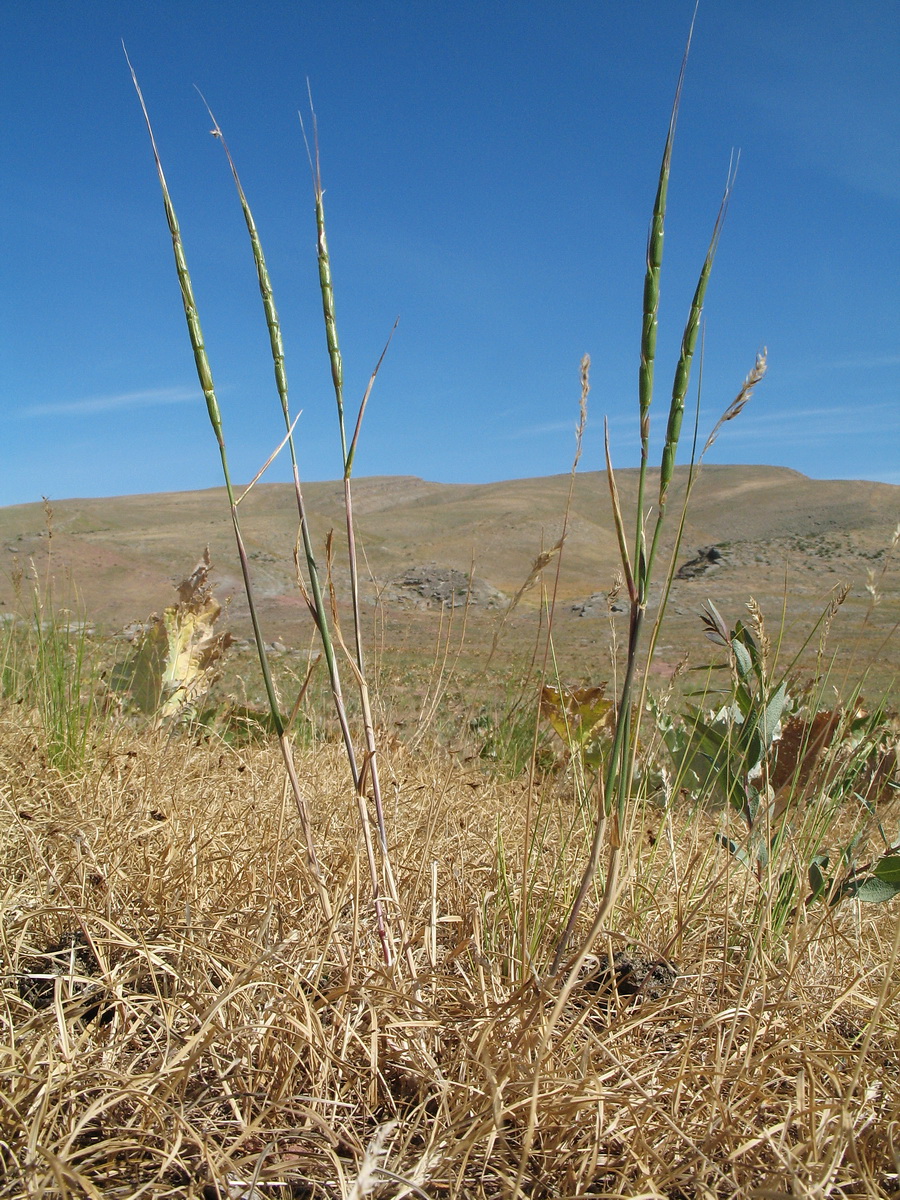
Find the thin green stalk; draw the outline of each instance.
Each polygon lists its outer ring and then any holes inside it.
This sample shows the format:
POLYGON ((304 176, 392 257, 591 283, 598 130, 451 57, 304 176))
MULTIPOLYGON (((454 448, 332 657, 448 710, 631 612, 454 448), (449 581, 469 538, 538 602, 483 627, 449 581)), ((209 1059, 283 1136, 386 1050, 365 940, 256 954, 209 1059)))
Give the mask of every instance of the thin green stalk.
MULTIPOLYGON (((590 390, 590 357, 584 354, 580 366, 580 385, 579 418, 575 432, 575 448, 569 480, 561 532, 557 544, 558 549, 553 588, 548 609, 546 636, 540 674, 541 688, 547 678, 548 662, 552 653, 557 677, 553 638, 553 625, 559 588, 563 551, 567 539, 578 468, 581 459, 588 412, 588 398, 590 390)), ((535 720, 528 776, 521 873, 522 878, 518 930, 519 943, 522 953, 521 963, 523 983, 528 966, 527 955, 531 886, 529 880, 534 822, 534 795, 539 721, 535 720)))
MULTIPOLYGON (((677 559, 683 539, 689 505, 695 487, 699 479, 705 456, 721 426, 738 415, 750 400, 757 384, 763 379, 766 369, 765 352, 758 355, 753 370, 746 376, 738 395, 719 420, 698 457, 697 451, 700 399, 702 391, 703 355, 701 338, 701 353, 692 447, 684 496, 659 606, 649 641, 647 653, 648 661, 652 660, 663 623, 674 579, 677 559)), ((638 709, 639 713, 643 714, 647 692, 648 678, 645 673, 638 709)), ((812 632, 779 682, 783 682, 815 631, 815 626, 812 632)))
MULTIPOLYGON (((315 115, 313 110, 314 158, 310 157, 313 174, 320 288, 327 344, 337 409, 342 456, 345 508, 355 646, 355 665, 361 705, 366 752, 366 763, 370 776, 382 862, 387 890, 396 912, 404 953, 411 976, 415 980, 418 973, 405 928, 389 851, 379 771, 376 739, 366 678, 359 597, 360 593, 353 512, 351 477, 362 421, 374 381, 387 350, 386 346, 376 365, 361 403, 351 443, 347 443, 343 389, 343 367, 337 328, 333 286, 324 212, 324 198, 315 115)), ((358 790, 362 790, 364 779, 359 779, 358 790)))
POLYGON ((219 125, 204 98, 213 126, 213 134, 222 144, 235 184, 250 239, 269 336, 275 379, 286 428, 300 527, 313 601, 313 615, 321 637, 335 707, 360 809, 359 813, 372 889, 376 926, 386 961, 389 965, 393 958, 392 942, 384 914, 368 818, 360 793, 360 775, 342 691, 339 670, 327 616, 303 497, 291 420, 282 334, 270 278, 259 234, 233 159, 219 125))
POLYGON ((658 323, 658 312, 667 197, 675 130, 694 25, 692 21, 678 79, 661 166, 648 239, 646 272, 644 285, 639 382, 639 409, 641 452, 633 565, 628 553, 617 492, 607 451, 614 519, 631 602, 626 667, 604 782, 604 808, 598 816, 584 874, 553 958, 552 974, 560 970, 579 915, 599 869, 602 846, 608 825, 611 845, 610 860, 599 911, 588 937, 589 945, 615 902, 618 886, 620 845, 624 832, 624 818, 633 783, 636 731, 632 726, 632 702, 652 568, 664 517, 667 492, 672 475, 683 410, 704 296, 726 206, 723 201, 685 330, 674 386, 661 472, 660 505, 651 551, 647 554, 644 503, 649 452, 650 422, 658 323))
MULTIPOLYGON (((667 608, 676 572, 677 559, 683 539, 689 505, 701 463, 697 458, 697 447, 702 389, 704 342, 705 334, 701 334, 701 347, 697 386, 697 396, 694 414, 694 423, 690 461, 688 467, 688 476, 677 529, 656 617, 648 640, 647 659, 649 663, 653 658, 667 608)), ((643 714, 646 702, 650 673, 645 671, 638 706, 638 714, 643 714)))
POLYGON ((373 371, 360 405, 352 439, 346 456, 343 475, 348 546, 357 665, 360 672, 364 677, 364 649, 362 639, 362 628, 359 598, 359 584, 358 565, 353 515, 351 480, 353 463, 361 430, 362 422, 375 380, 386 355, 399 321, 399 317, 395 322, 391 332, 373 371))
POLYGON ((551 975, 556 975, 561 968, 577 921, 600 866, 602 846, 608 829, 610 830, 611 856, 597 920, 602 920, 615 902, 618 879, 617 866, 626 797, 623 786, 627 773, 623 768, 630 750, 631 699, 637 667, 637 652, 645 609, 633 604, 626 667, 612 745, 608 757, 600 808, 594 830, 587 863, 564 929, 558 941, 551 966, 551 975))
MULTIPOLYGON (((316 854, 309 811, 297 777, 290 745, 268 661, 254 597, 247 554, 241 531, 236 500, 229 468, 221 417, 178 222, 163 170, 147 108, 135 73, 126 52, 126 59, 146 123, 163 198, 167 222, 170 232, 185 316, 199 380, 218 447, 245 589, 261 668, 272 717, 298 809, 306 845, 307 863, 314 881, 325 921, 333 928, 333 905, 316 854)), ((340 941, 335 936, 335 946, 342 965, 347 966, 346 954, 340 941)))

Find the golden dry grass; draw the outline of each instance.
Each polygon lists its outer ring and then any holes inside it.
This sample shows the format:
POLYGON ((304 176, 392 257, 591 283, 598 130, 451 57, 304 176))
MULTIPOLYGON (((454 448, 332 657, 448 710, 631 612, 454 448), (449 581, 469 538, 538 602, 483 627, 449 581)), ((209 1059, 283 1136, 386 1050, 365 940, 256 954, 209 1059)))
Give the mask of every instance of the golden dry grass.
MULTIPOLYGON (((340 972, 306 872, 295 811, 283 801, 281 768, 274 748, 240 750, 120 730, 76 779, 47 769, 36 730, 21 706, 7 706, 1 716, 3 1009, 0 1057, 0 1195, 11 1197, 409 1196, 446 1197, 736 1196, 881 1197, 900 1194, 900 927, 897 904, 803 908, 782 938, 769 937, 755 882, 713 845, 714 816, 647 807, 633 841, 640 859, 615 919, 609 946, 634 945, 677 964, 674 989, 636 1002, 577 987, 554 1024, 554 992, 517 966, 515 893, 520 879, 526 784, 492 779, 478 765, 394 745, 382 765, 398 886, 420 973, 420 988, 382 967, 361 866, 354 801, 337 747, 323 744, 298 756, 351 967, 340 972), (56 969, 42 954, 61 945, 56 969), (498 826, 508 865, 499 869, 498 826)), ((533 865, 532 907, 558 929, 585 844, 567 780, 556 777, 542 785, 543 845, 533 865)), ((885 826, 897 826, 897 805, 879 813, 885 826)))

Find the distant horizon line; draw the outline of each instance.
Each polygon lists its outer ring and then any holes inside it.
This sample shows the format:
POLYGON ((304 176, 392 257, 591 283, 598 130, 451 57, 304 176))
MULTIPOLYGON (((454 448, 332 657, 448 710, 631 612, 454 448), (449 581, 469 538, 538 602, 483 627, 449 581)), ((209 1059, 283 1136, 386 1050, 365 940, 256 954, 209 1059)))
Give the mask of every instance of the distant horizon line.
MULTIPOLYGON (((92 495, 79 495, 60 497, 42 494, 39 499, 14 502, 0 505, 0 509, 5 509, 50 504, 64 504, 85 501, 98 501, 160 496, 188 495, 209 492, 225 492, 224 482, 208 486, 191 488, 166 488, 145 492, 114 492, 92 495)), ((400 480, 410 481, 442 487, 492 487, 501 484, 568 478, 571 472, 565 471, 545 475, 513 476, 477 482, 463 482, 432 479, 413 474, 375 474, 354 476, 352 481, 358 484, 366 482, 400 480)), ((735 462, 737 463, 708 463, 703 465, 702 471, 745 470, 785 473, 815 482, 861 483, 900 488, 900 482, 850 476, 813 476, 790 466, 735 462)), ((301 487, 342 486, 341 477, 301 481, 301 487)), ((294 484, 290 480, 260 481, 254 488, 282 487, 292 489, 294 484)), ((640 471, 639 466, 615 467, 616 476, 633 475, 640 471)), ((606 475, 605 467, 601 469, 578 471, 578 476, 606 475)), ((680 474, 689 470, 689 464, 679 464, 675 471, 680 474)), ((235 484, 235 490, 238 495, 246 489, 247 483, 235 484)), ((659 466, 648 466, 648 475, 658 474, 659 466)))

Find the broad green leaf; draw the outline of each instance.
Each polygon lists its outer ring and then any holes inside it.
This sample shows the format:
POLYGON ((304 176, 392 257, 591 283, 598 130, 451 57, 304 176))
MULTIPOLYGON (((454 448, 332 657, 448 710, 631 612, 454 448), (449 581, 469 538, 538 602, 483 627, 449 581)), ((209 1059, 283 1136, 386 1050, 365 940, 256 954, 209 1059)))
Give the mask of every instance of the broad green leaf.
POLYGON ((749 736, 746 741, 744 768, 748 774, 753 772, 764 759, 767 747, 761 734, 754 728, 750 732, 749 736))
POLYGON ((849 865, 853 863, 857 849, 865 836, 867 831, 865 827, 861 827, 847 845, 841 852, 842 859, 849 865))
POLYGON ((736 689, 735 696, 735 703, 733 707, 734 719, 737 723, 743 723, 751 713, 754 707, 755 699, 746 682, 742 680, 736 689))
POLYGON ((806 903, 812 903, 822 898, 830 886, 830 881, 825 875, 822 868, 828 866, 828 859, 824 856, 817 856, 810 864, 808 870, 808 876, 811 894, 806 903))
POLYGON ((738 640, 732 641, 732 647, 739 672, 742 677, 746 677, 752 672, 753 666, 752 658, 748 649, 738 640))
POLYGON ((727 849, 738 862, 748 870, 752 869, 751 859, 745 850, 738 845, 734 840, 722 834, 716 834, 715 839, 717 843, 727 849))
POLYGON ((759 732, 767 749, 772 743, 786 703, 786 683, 782 683, 768 703, 760 718, 759 725, 759 732))
POLYGON ((139 710, 148 715, 155 715, 159 709, 163 674, 168 650, 168 639, 162 624, 157 620, 144 629, 139 638, 135 652, 123 663, 117 665, 112 672, 111 685, 115 691, 129 694, 132 701, 139 710))
POLYGON ((770 857, 769 849, 763 840, 760 840, 757 845, 756 852, 756 856, 760 866, 764 868, 769 865, 770 857))
POLYGON ((585 767, 590 771, 597 772, 602 769, 605 759, 606 745, 600 740, 588 743, 582 750, 582 756, 585 767))
POLYGON ((886 883, 900 885, 900 855, 887 855, 880 859, 873 869, 874 875, 880 880, 886 883))
POLYGON ((900 879, 894 882, 871 876, 862 881, 855 888, 852 894, 860 901, 868 903, 885 903, 900 893, 900 879))

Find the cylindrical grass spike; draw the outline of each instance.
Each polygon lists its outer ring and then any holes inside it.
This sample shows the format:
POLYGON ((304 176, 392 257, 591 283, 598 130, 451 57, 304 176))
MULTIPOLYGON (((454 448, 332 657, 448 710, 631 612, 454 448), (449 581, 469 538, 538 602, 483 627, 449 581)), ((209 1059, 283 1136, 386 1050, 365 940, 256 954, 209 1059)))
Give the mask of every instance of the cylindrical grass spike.
POLYGON ((322 297, 327 346, 329 355, 333 383, 338 411, 344 467, 346 471, 347 449, 344 422, 343 387, 343 375, 342 358, 338 340, 332 279, 325 227, 323 197, 320 179, 317 172, 316 185, 316 215, 318 239, 318 261, 320 288, 322 297))
POLYGON ((675 459, 685 407, 685 399, 690 379, 692 364, 699 332, 706 292, 726 213, 733 177, 729 170, 729 176, 706 256, 695 291, 683 335, 680 354, 675 373, 665 441, 661 462, 659 499, 660 511, 665 507, 668 489, 674 474, 675 459))

